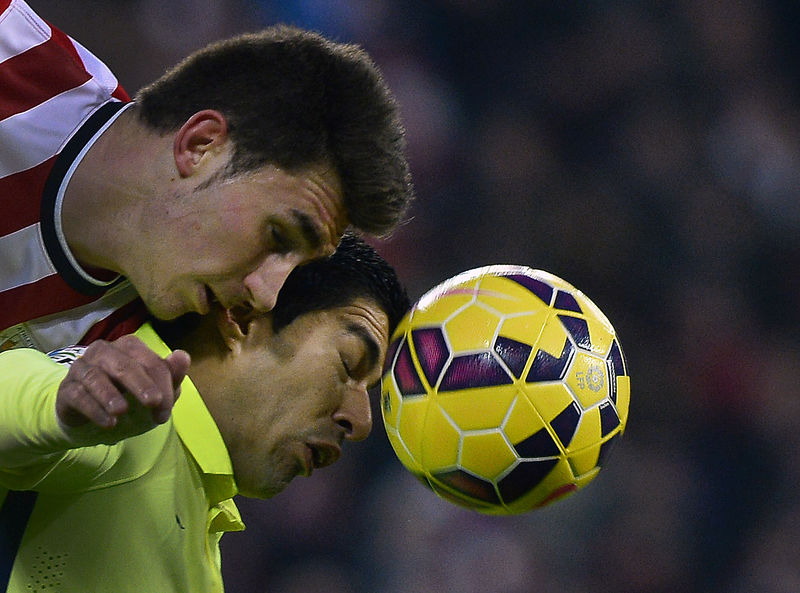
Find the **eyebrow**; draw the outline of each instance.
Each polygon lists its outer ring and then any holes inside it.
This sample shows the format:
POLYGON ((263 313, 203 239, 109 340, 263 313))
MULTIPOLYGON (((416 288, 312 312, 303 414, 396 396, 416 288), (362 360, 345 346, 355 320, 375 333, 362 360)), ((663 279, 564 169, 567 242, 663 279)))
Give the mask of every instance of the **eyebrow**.
POLYGON ((358 336, 364 343, 367 349, 367 354, 368 364, 370 369, 377 365, 379 361, 380 349, 378 344, 371 333, 361 325, 354 323, 347 324, 347 330, 358 336))
POLYGON ((299 228, 303 237, 313 250, 317 250, 322 246, 323 242, 322 234, 320 229, 310 216, 304 212, 296 209, 291 209, 291 214, 299 228))

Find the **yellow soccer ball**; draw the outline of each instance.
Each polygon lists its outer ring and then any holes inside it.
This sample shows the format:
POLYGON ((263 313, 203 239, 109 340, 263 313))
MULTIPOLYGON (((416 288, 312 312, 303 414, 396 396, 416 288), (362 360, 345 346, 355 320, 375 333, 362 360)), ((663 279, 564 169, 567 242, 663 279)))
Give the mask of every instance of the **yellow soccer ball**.
POLYGON ((557 500, 589 484, 606 461, 609 449, 624 431, 628 417, 630 386, 627 365, 615 329, 596 305, 572 285, 549 273, 517 265, 494 265, 466 271, 432 288, 415 303, 392 337, 382 380, 381 405, 384 425, 392 447, 403 465, 437 494, 453 503, 485 513, 500 515, 524 513, 557 500))

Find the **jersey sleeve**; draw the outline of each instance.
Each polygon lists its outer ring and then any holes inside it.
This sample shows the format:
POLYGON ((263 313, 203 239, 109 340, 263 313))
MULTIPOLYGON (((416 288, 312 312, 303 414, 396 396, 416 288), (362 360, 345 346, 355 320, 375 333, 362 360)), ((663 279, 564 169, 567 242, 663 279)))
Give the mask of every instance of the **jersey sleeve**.
MULTIPOLYGON (((23 348, 0 353, 0 485, 12 489, 34 489, 58 466, 65 463, 96 469, 108 461, 108 447, 78 447, 60 427, 55 412, 55 404, 58 387, 68 371, 68 367, 35 350, 23 348)), ((72 472, 76 479, 87 472, 72 472)))

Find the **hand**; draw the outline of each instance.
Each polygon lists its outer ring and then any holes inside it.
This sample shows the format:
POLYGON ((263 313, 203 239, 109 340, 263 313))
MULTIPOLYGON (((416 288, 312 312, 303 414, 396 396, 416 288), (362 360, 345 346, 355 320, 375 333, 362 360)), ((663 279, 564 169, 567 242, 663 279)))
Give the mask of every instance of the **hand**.
POLYGON ((142 433, 168 420, 179 393, 179 387, 189 368, 190 358, 186 352, 177 349, 163 360, 135 336, 129 335, 112 342, 99 340, 91 344, 80 358, 74 362, 59 387, 56 400, 56 414, 65 430, 97 434, 96 427, 107 433, 98 442, 113 442, 142 433))

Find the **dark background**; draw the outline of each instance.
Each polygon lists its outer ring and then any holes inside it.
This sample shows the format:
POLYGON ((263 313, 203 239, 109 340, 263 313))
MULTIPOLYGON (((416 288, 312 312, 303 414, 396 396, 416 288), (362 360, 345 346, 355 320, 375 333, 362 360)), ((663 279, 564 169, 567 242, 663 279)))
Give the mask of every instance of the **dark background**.
POLYGON ((414 299, 443 279, 465 269, 496 263, 517 263, 554 272, 580 288, 604 310, 622 337, 632 375, 632 404, 628 430, 599 477, 581 492, 546 509, 514 518, 491 518, 458 509, 431 495, 402 469, 389 449, 377 409, 373 434, 365 443, 347 447, 343 460, 268 501, 239 500, 248 530, 224 536, 222 547, 227 588, 234 593, 485 593, 726 592, 794 593, 800 590, 800 500, 795 494, 798 478, 799 286, 800 158, 798 2, 743 0, 527 2, 504 0, 342 0, 338 1, 156 0, 29 0, 35 10, 103 58, 131 94, 189 52, 215 39, 282 21, 315 29, 339 40, 361 43, 382 67, 402 106, 418 198, 409 223, 377 247, 401 272, 414 299))

